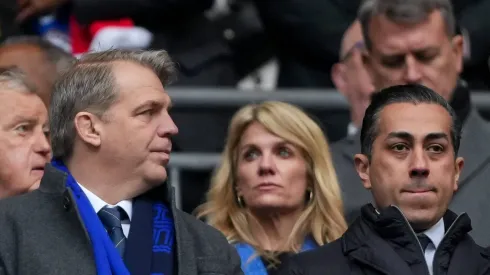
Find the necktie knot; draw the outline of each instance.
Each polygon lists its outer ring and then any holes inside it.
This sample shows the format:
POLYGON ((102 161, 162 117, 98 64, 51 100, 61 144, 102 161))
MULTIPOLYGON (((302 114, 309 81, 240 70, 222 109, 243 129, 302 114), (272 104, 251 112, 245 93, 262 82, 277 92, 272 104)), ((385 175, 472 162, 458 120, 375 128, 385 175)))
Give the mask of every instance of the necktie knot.
POLYGON ((122 220, 128 219, 127 213, 121 207, 117 206, 113 208, 106 206, 105 205, 98 213, 99 218, 107 231, 111 240, 114 244, 117 250, 118 250, 122 256, 124 252, 126 238, 123 232, 122 227, 122 220))
POLYGON ((422 235, 418 235, 417 237, 421 245, 423 251, 425 252, 425 251, 427 247, 431 242, 430 238, 426 235, 424 234, 420 234, 422 235))

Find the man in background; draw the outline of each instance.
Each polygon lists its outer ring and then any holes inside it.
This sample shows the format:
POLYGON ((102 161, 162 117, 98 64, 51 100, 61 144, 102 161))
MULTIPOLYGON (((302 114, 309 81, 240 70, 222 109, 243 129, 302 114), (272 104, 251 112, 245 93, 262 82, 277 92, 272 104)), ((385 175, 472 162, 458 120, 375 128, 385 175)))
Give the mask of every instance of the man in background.
POLYGON ((13 36, 5 40, 0 46, 0 66, 15 66, 19 68, 25 73, 27 78, 36 87, 36 93, 40 96, 47 107, 49 107, 51 93, 54 83, 64 71, 66 71, 73 63, 75 59, 72 55, 66 52, 40 37, 34 36, 13 36))
POLYGON ((368 72, 363 61, 362 55, 366 52, 360 23, 356 20, 347 30, 342 38, 340 54, 340 61, 333 66, 332 71, 332 80, 337 90, 344 95, 350 106, 350 112, 351 120, 348 126, 346 137, 353 137, 361 126, 365 111, 370 102, 372 93, 374 92, 374 88, 368 72))
POLYGON ((37 189, 44 173, 44 166, 50 161, 51 149, 47 138, 49 131, 47 110, 42 101, 36 93, 32 85, 28 83, 22 72, 15 68, 0 67, 0 199, 17 195, 37 189))

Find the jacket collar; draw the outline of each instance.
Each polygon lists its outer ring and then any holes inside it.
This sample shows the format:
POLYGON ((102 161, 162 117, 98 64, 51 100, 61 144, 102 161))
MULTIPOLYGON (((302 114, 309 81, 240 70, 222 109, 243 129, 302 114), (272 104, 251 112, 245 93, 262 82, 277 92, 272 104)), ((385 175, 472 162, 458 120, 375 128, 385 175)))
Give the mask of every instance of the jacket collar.
MULTIPOLYGON (((367 204, 361 210, 361 215, 348 229, 342 238, 343 247, 343 251, 345 255, 351 254, 364 257, 371 257, 370 261, 375 261, 376 255, 371 255, 373 250, 382 246, 386 246, 394 251, 409 265, 424 262, 423 254, 417 238, 412 228, 398 207, 391 206, 379 211, 371 204, 367 204)), ((439 245, 438 250, 441 255, 447 255, 452 253, 457 245, 467 234, 471 229, 471 222, 466 212, 458 216, 448 209, 443 218, 445 224, 446 234, 439 245)), ((443 257, 440 264, 448 266, 450 257, 443 257)))
MULTIPOLYGON (((57 169, 48 163, 45 167, 45 171, 40 184, 39 190, 44 193, 61 194, 65 193, 67 191, 65 183, 66 179, 68 176, 66 173, 57 169)), ((166 183, 154 188, 143 194, 141 196, 149 197, 167 204, 174 210, 176 205, 173 187, 167 183, 166 183)))

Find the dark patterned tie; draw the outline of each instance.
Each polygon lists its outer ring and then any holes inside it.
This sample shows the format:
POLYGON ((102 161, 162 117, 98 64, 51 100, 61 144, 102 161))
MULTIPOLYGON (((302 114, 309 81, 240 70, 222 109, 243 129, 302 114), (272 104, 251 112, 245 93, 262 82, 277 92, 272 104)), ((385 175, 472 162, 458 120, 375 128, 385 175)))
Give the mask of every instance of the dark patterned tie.
POLYGON ((421 245, 422 249, 424 252, 424 254, 427 247, 431 241, 429 237, 424 234, 420 234, 422 235, 417 235, 417 237, 421 245))
POLYGON ((122 227, 121 221, 127 219, 127 215, 125 211, 119 206, 112 208, 105 206, 98 213, 99 218, 107 231, 111 240, 122 257, 124 254, 125 245, 126 241, 126 238, 123 232, 122 227))

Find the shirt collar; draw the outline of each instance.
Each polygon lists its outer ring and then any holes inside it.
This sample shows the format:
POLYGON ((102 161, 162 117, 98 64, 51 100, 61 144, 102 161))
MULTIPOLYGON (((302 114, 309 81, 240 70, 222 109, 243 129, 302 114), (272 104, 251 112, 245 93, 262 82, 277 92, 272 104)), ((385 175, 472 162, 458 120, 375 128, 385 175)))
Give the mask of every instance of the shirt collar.
POLYGON ((359 130, 357 126, 355 126, 355 124, 351 122, 348 125, 347 131, 347 135, 349 136, 353 136, 356 135, 358 130, 359 130))
POLYGON ((444 222, 442 218, 434 225, 434 226, 427 230, 421 233, 424 234, 429 238, 436 248, 438 247, 444 236, 445 232, 444 222))
POLYGON ((119 202, 115 205, 111 205, 107 203, 100 198, 92 192, 84 187, 84 186, 77 182, 87 197, 95 211, 97 214, 103 207, 107 206, 111 207, 120 206, 126 213, 130 221, 131 221, 132 215, 132 201, 130 200, 124 200, 120 202, 119 202))

